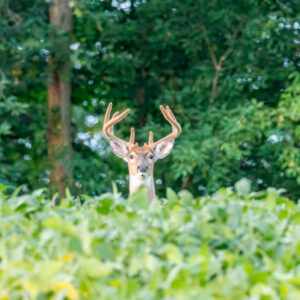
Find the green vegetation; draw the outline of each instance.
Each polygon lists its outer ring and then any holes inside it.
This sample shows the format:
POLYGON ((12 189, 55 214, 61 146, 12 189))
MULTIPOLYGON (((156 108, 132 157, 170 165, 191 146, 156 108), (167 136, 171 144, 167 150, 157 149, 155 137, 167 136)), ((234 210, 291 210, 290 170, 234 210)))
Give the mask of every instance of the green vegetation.
POLYGON ((0 300, 92 299, 99 300, 193 300, 300 300, 300 211, 297 202, 300 198, 300 41, 299 0, 0 0, 0 300), (140 145, 147 141, 149 131, 153 131, 156 141, 171 131, 159 110, 159 105, 170 105, 183 131, 176 141, 171 155, 156 164, 154 177, 158 197, 167 194, 168 201, 156 201, 149 207, 143 189, 128 197, 128 172, 126 163, 111 153, 108 141, 104 139, 102 129, 105 110, 110 101, 119 112, 131 108, 131 114, 114 128, 116 135, 124 139, 129 138, 131 125, 136 128, 136 139, 140 145))
POLYGON ((299 14, 299 0, 142 0, 102 0, 70 0, 73 13, 68 51, 60 45, 68 42, 67 34, 49 22, 49 4, 58 1, 32 0, 0 0, 0 183, 18 186, 26 183, 27 191, 49 186, 50 171, 54 168, 48 154, 47 132, 59 131, 61 127, 47 128, 47 84, 51 82, 50 71, 58 71, 70 56, 72 68, 70 76, 72 86, 71 105, 72 116, 71 129, 72 156, 64 160, 72 175, 70 189, 75 194, 99 195, 106 192, 112 181, 116 182, 123 195, 127 193, 127 168, 123 161, 113 156, 101 133, 104 112, 109 102, 114 102, 114 109, 122 111, 129 106, 131 113, 121 126, 116 126, 116 135, 128 139, 131 125, 136 128, 138 142, 145 142, 151 129, 157 139, 169 132, 169 126, 163 119, 159 110, 159 104, 170 105, 183 129, 170 156, 157 164, 155 178, 161 182, 157 187, 157 193, 163 195, 166 185, 177 191, 185 187, 196 195, 211 194, 220 188, 231 186, 242 177, 247 177, 256 191, 270 187, 285 188, 287 197, 296 201, 300 196, 300 137, 299 14), (49 67, 50 57, 55 58, 49 67))
POLYGON ((168 200, 164 205, 159 201, 154 202, 149 208, 143 189, 126 200, 116 192, 95 197, 81 196, 85 203, 79 204, 80 199, 72 197, 69 193, 59 206, 53 206, 41 189, 30 194, 18 195, 18 191, 8 197, 5 188, 1 185, 0 255, 1 259, 0 276, 0 299, 96 299, 136 300, 155 299, 235 300, 244 299, 294 300, 300 298, 300 236, 300 208, 273 189, 249 194, 249 182, 242 180, 236 184, 236 193, 231 189, 221 189, 211 197, 195 197, 184 189, 177 194, 170 189, 166 190, 168 200))

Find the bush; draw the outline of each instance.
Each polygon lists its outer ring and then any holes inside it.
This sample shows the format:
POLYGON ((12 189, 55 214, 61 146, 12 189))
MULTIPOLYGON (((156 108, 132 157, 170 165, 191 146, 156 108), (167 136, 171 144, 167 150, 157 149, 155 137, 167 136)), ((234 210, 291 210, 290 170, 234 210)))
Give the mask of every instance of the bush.
POLYGON ((18 195, 18 192, 8 197, 2 185, 1 189, 0 290, 0 299, 169 299, 205 299, 273 299, 300 299, 300 241, 299 232, 300 214, 299 207, 273 190, 256 193, 237 193, 230 189, 222 189, 212 196, 195 198, 187 191, 181 191, 177 196, 171 189, 167 190, 168 203, 156 201, 149 208, 143 190, 126 200, 116 193, 93 198, 83 195, 84 203, 69 196, 63 200, 60 206, 54 206, 40 189, 29 195, 18 195))

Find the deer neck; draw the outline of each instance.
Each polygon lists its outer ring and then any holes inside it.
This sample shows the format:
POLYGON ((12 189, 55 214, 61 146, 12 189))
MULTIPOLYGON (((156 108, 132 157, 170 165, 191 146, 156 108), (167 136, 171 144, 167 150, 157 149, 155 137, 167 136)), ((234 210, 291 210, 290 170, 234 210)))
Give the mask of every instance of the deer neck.
POLYGON ((153 175, 150 175, 145 178, 142 178, 139 174, 135 175, 130 174, 129 177, 130 190, 130 194, 131 194, 137 191, 140 187, 144 187, 147 189, 148 195, 148 200, 150 204, 152 201, 156 196, 155 191, 154 180, 153 175))

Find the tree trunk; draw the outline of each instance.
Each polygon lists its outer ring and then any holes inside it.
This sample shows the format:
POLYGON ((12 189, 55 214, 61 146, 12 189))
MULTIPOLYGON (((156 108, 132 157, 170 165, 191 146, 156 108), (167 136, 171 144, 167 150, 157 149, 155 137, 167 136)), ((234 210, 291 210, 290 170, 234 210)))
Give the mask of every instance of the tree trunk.
POLYGON ((50 23, 54 25, 50 37, 52 47, 51 56, 49 62, 49 66, 51 74, 48 86, 48 130, 47 134, 48 146, 48 155, 51 166, 50 177, 50 186, 51 192, 59 192, 61 197, 65 197, 65 190, 71 180, 72 175, 70 166, 72 150, 71 147, 71 111, 70 107, 71 89, 71 67, 69 51, 69 36, 72 26, 72 10, 69 4, 69 0, 52 0, 49 10, 50 18, 50 23))

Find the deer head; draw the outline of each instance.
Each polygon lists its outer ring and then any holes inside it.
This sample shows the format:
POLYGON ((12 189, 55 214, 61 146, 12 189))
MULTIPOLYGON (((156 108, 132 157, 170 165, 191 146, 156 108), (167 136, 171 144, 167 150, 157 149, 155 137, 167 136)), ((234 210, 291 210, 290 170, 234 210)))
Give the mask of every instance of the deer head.
POLYGON ((160 109, 164 117, 172 125, 172 131, 170 134, 156 142, 153 141, 153 133, 149 132, 149 139, 148 144, 146 143, 140 148, 135 141, 135 133, 134 128, 131 128, 130 138, 128 142, 115 136, 113 132, 113 126, 129 115, 130 109, 125 110, 121 115, 117 111, 110 120, 110 115, 112 107, 112 103, 110 103, 106 111, 104 119, 103 132, 110 142, 110 146, 113 153, 127 162, 129 171, 130 189, 130 194, 136 191, 140 186, 145 186, 148 190, 149 203, 156 197, 155 192, 153 174, 154 163, 159 159, 166 157, 172 150, 174 143, 174 139, 179 136, 181 129, 180 125, 177 121, 169 106, 164 107, 160 104, 160 109))

